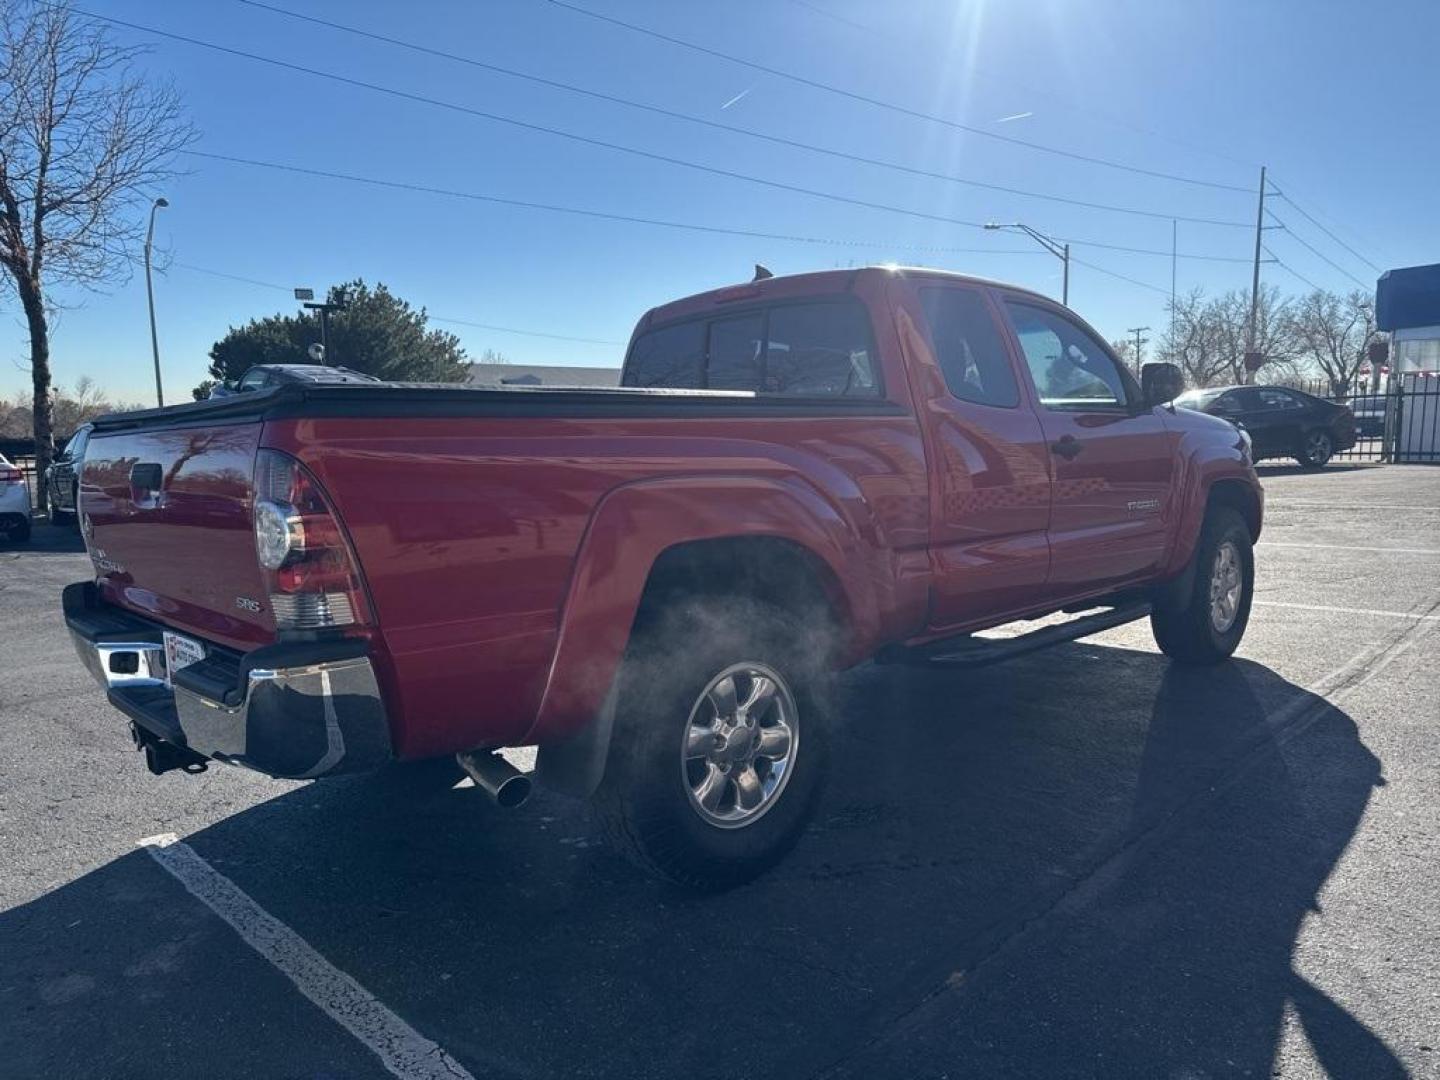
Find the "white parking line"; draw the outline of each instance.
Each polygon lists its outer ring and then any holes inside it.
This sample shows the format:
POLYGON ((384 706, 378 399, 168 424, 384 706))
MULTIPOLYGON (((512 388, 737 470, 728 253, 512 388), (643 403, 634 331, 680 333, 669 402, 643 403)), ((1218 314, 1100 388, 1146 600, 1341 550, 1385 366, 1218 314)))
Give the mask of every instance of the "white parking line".
POLYGON ((1263 541, 1256 547, 1263 548, 1276 548, 1360 552, 1406 555, 1440 556, 1440 549, 1404 548, 1337 545, 1263 541))
POLYGON ((1278 508, 1294 508, 1340 510, 1360 510, 1364 511, 1381 510, 1440 512, 1440 506, 1424 506, 1385 504, 1343 504, 1319 501, 1295 501, 1270 497, 1266 501, 1266 511, 1278 508))
POLYGON ((1257 599, 1251 602, 1257 606, 1261 606, 1355 615, 1388 617, 1418 621, 1440 621, 1440 614, 1423 614, 1395 611, 1343 607, 1263 600, 1257 599))
POLYGON ((403 1080, 474 1080, 473 1076, 436 1044, 416 1031, 345 972, 338 970, 290 928, 260 907, 253 899, 173 834, 163 834, 139 840, 139 844, 193 895, 229 924, 252 948, 284 974, 313 1003, 377 1055, 388 1071, 403 1080))

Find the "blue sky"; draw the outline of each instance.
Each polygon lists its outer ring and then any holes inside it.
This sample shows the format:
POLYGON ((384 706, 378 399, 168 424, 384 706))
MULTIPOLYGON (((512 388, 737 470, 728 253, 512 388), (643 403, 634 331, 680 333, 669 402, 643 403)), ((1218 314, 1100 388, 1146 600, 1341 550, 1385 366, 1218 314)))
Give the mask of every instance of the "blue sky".
MULTIPOLYGON (((1015 139, 1251 191, 1247 193, 1137 175, 946 128, 659 41, 541 0, 487 2, 274 0, 284 8, 682 113, 940 174, 1157 213, 1146 217, 1082 208, 849 162, 607 103, 299 21, 235 1, 85 0, 86 10, 475 109, 769 181, 966 221, 1020 221, 1073 242, 1071 305, 1112 338, 1134 325, 1164 326, 1171 259, 1102 249, 1096 243, 1170 251, 1170 214, 1253 224, 1259 164, 1268 164, 1276 186, 1367 260, 1383 268, 1440 260, 1440 141, 1431 103, 1440 5, 1428 2, 1364 5, 1312 0, 1210 2, 1038 0, 732 0, 724 5, 643 0, 573 0, 579 6, 808 78, 1015 139), (1079 264, 1079 260, 1151 285, 1146 289, 1079 264)), ((1059 293, 1059 263, 1024 238, 833 201, 648 159, 117 28, 115 37, 151 48, 144 63, 179 86, 201 135, 196 150, 511 199, 830 241, 817 243, 682 231, 371 186, 187 157, 155 233, 172 265, 155 283, 166 396, 179 401, 204 374, 208 347, 232 325, 294 306, 287 290, 365 277, 446 318, 560 336, 544 337, 446 322, 474 356, 491 347, 522 363, 618 364, 632 323, 649 305, 746 278, 757 261, 780 273, 891 261, 940 265, 1059 293)), ((143 275, 102 294, 63 293, 52 345, 58 385, 89 375, 118 400, 153 400, 143 275)), ((1377 274, 1281 199, 1273 211, 1290 229, 1267 232, 1266 243, 1286 265, 1318 285, 1344 291, 1377 274)), ((1179 290, 1249 288, 1253 228, 1180 223, 1179 251, 1242 261, 1178 260, 1179 290)), ((2 309, 0 394, 27 384, 25 331, 16 311, 2 309)), ((1273 262, 1262 277, 1291 291, 1307 286, 1273 262)))

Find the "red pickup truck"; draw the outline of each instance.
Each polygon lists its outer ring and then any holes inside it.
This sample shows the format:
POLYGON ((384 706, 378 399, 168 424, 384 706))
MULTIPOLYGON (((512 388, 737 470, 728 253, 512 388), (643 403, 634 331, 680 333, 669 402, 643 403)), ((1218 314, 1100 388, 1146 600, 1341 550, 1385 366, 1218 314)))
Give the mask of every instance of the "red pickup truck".
POLYGON ((1223 420, 1167 405, 1182 389, 1175 367, 1147 364, 1139 385, 1097 334, 1068 310, 1020 288, 929 270, 874 268, 778 277, 702 294, 649 310, 633 333, 619 390, 303 384, 97 421, 79 483, 82 526, 96 575, 65 590, 63 610, 80 656, 125 715, 152 771, 200 770, 214 760, 299 779, 450 755, 501 803, 520 802, 529 786, 494 750, 537 745, 536 780, 566 793, 594 797, 611 834, 649 868, 695 887, 723 887, 757 874, 794 844, 812 804, 824 766, 823 675, 862 661, 983 664, 1148 615, 1161 650, 1181 663, 1215 664, 1235 650, 1248 618, 1263 500, 1244 431, 1223 420), (979 630, 1063 613, 1027 635, 977 636, 979 630))

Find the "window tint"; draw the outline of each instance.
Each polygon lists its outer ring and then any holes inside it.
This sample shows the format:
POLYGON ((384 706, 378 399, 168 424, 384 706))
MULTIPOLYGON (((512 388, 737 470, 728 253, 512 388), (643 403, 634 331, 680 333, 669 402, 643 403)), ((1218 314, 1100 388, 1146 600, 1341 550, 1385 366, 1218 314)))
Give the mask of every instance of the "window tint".
POLYGON ((1258 392, 1260 408, 1267 410, 1301 409, 1301 403, 1292 395, 1284 391, 1270 388, 1260 388, 1258 392))
POLYGON ((1041 401, 1049 409, 1076 410, 1123 405, 1127 402, 1125 382, 1114 361, 1099 342, 1068 320, 1043 310, 1007 301, 1008 308, 1041 401))
POLYGON ((74 434, 63 449, 61 456, 74 460, 80 460, 83 456, 89 433, 89 429, 82 429, 74 434))
POLYGON ((933 287, 920 289, 921 305, 929 327, 937 358, 950 392, 959 399, 992 406, 1013 407, 1019 403, 1018 389, 1009 358, 990 312, 980 294, 971 290, 933 287))
MULTIPOLYGON (((868 312, 858 302, 782 305, 770 310, 763 391, 769 393, 815 396, 874 396, 879 390, 874 368, 868 312)), ((714 347, 712 343, 712 372, 714 361, 714 347)))
POLYGON ((1237 413, 1242 411, 1243 406, 1240 394, 1234 390, 1214 397, 1213 403, 1210 407, 1210 411, 1220 415, 1237 413))
POLYGON ((636 340, 624 369, 623 385, 633 387, 662 387, 692 389, 704 387, 705 323, 693 322, 664 327, 642 335, 636 340))
POLYGON ((268 373, 263 370, 251 369, 242 379, 238 389, 244 391, 255 390, 261 388, 265 384, 268 373))
POLYGON ((709 350, 705 385, 710 389, 743 390, 757 391, 761 380, 761 363, 764 351, 763 316, 759 311, 730 318, 716 320, 710 323, 709 350))

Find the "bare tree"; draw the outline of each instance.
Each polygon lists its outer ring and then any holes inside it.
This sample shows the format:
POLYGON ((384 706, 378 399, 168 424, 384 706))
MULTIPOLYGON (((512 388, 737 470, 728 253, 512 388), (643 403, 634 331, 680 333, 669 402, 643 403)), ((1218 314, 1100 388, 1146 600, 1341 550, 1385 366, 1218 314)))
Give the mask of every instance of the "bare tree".
POLYGON ((1290 316, 1293 333, 1303 358, 1313 363, 1328 380, 1332 394, 1342 398, 1349 394, 1361 368, 1367 363, 1369 347, 1378 335, 1372 297, 1357 290, 1343 296, 1322 290, 1316 290, 1299 299, 1290 316))
POLYGON ((174 154, 194 137, 173 87, 149 82, 134 70, 139 50, 112 43, 98 26, 78 20, 66 8, 25 0, 0 0, 0 229, 0 278, 15 290, 29 330, 37 465, 43 471, 54 453, 49 333, 54 301, 49 289, 56 283, 92 288, 125 279, 132 269, 142 229, 141 208, 154 188, 170 175, 174 154))
POLYGON ((1135 360, 1135 344, 1132 338, 1115 338, 1109 342, 1111 349, 1124 366, 1138 377, 1138 370, 1135 360))
POLYGON ((1223 375, 1228 369, 1228 360, 1202 290, 1197 288, 1182 296, 1177 296, 1172 307, 1170 324, 1159 343, 1158 359, 1180 366, 1189 386, 1202 388, 1225 381, 1223 375))
POLYGON ((1175 300, 1172 324, 1162 339, 1159 357, 1182 367, 1189 384, 1196 387, 1248 383, 1260 378, 1273 379, 1295 375, 1297 368, 1297 351, 1290 313, 1292 302, 1271 285, 1260 289, 1256 323, 1256 350, 1263 357, 1261 370, 1251 373, 1244 367, 1250 309, 1249 294, 1237 289, 1207 300, 1199 288, 1175 300))

